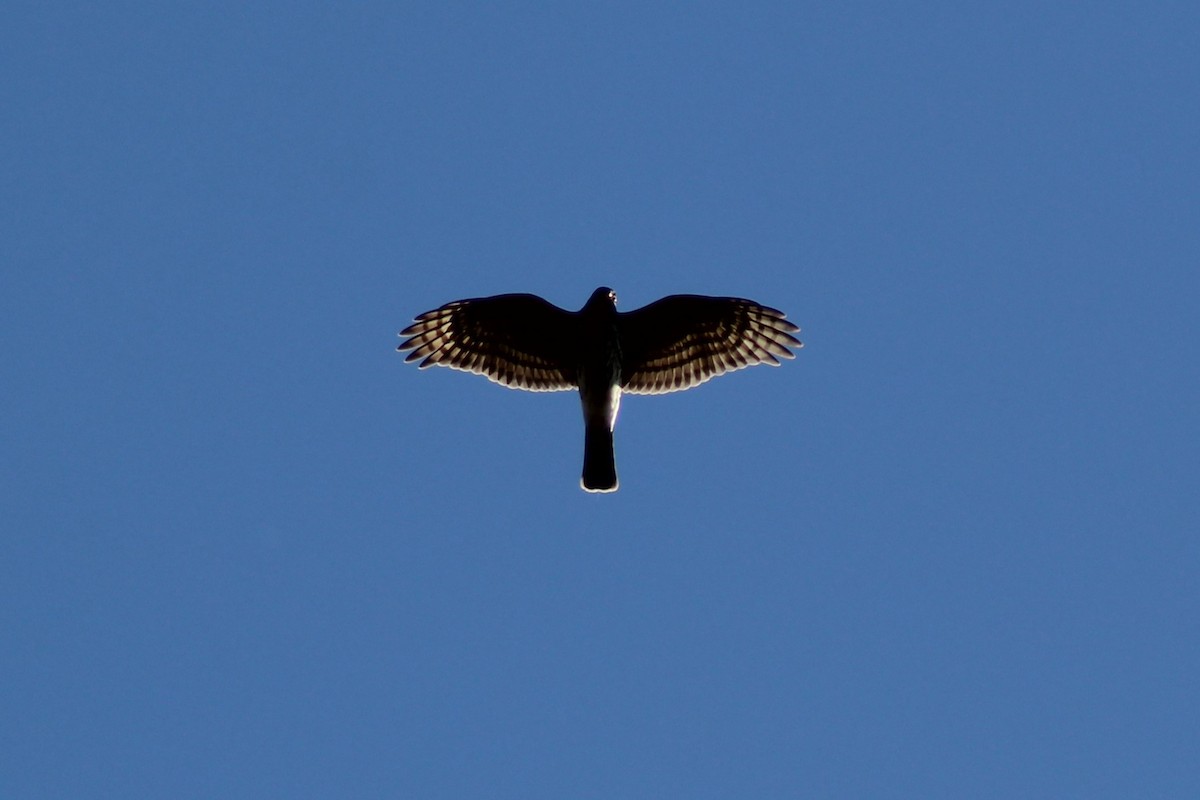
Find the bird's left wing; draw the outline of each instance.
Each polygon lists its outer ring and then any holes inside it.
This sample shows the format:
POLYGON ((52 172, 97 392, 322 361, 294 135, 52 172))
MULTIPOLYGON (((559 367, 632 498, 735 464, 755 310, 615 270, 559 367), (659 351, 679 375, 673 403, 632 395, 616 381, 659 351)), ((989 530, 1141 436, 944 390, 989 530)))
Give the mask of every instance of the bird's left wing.
POLYGON ((577 388, 576 370, 572 357, 572 348, 576 335, 575 315, 531 294, 509 294, 452 302, 416 317, 415 323, 401 331, 399 335, 409 337, 398 347, 400 351, 411 350, 405 362, 421 360, 420 368, 437 365, 479 374, 510 388, 538 391, 557 391, 577 388))
POLYGON ((620 314, 618 318, 623 364, 622 390, 633 394, 659 394, 687 389, 727 372, 762 363, 779 366, 778 357, 794 358, 790 349, 804 346, 792 335, 800 329, 785 319, 782 312, 745 299, 691 295, 672 295, 635 311, 620 314))

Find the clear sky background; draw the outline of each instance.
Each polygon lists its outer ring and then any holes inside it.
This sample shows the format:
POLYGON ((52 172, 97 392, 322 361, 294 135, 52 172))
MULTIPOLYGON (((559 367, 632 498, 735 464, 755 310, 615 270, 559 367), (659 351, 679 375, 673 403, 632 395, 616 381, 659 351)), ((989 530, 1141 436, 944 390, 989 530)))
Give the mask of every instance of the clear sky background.
POLYGON ((1200 11, 1195 3, 624 3, 7 4, 0 36, 0 336, 0 796, 100 798, 1200 797, 1200 527, 1197 318, 1200 283, 1200 11), (807 347, 779 369, 753 368, 669 397, 626 397, 617 429, 618 494, 592 497, 578 489, 583 427, 575 395, 512 392, 476 376, 404 365, 395 334, 418 313, 457 298, 527 290, 575 310, 598 284, 613 286, 627 311, 671 293, 737 294, 786 310, 807 347))

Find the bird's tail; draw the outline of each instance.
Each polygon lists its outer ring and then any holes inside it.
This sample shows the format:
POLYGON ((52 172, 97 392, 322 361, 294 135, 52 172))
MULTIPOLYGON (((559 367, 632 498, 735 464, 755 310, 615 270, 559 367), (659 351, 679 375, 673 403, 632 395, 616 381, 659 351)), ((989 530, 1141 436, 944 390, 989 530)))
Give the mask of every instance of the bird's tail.
POLYGON ((605 423, 587 423, 585 430, 584 459, 581 482, 582 489, 591 492, 612 492, 617 490, 618 486, 613 445, 613 433, 605 423))

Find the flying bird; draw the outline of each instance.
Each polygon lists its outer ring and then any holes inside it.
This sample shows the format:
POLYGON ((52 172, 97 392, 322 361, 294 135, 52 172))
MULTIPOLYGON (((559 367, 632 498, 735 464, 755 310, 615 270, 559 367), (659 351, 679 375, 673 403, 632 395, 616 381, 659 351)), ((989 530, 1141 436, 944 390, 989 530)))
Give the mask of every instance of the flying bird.
POLYGON ((419 361, 422 369, 435 365, 480 374, 507 387, 531 391, 579 391, 585 426, 584 456, 581 485, 588 492, 612 492, 618 488, 612 434, 622 393, 657 394, 685 390, 724 373, 759 364, 780 365, 779 358, 794 358, 793 349, 804 345, 792 335, 800 330, 782 312, 745 299, 673 294, 632 312, 617 312, 615 292, 600 286, 578 312, 566 311, 533 294, 510 294, 454 301, 421 315, 398 335, 406 337, 397 350, 410 351, 405 362, 419 361))

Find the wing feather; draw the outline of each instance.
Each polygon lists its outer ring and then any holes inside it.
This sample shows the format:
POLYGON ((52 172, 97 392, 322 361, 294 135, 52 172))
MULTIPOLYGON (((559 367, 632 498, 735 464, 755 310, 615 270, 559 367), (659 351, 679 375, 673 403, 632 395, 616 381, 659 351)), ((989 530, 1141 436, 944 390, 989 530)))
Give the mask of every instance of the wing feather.
POLYGON ((620 314, 618 318, 623 362, 623 391, 635 394, 658 394, 687 389, 727 372, 758 364, 780 365, 779 358, 794 358, 792 349, 804 346, 793 334, 800 329, 785 319, 783 312, 742 298, 672 295, 635 311, 620 314))
POLYGON ((441 366, 482 375, 509 388, 537 391, 560 391, 577 388, 576 371, 569 348, 576 335, 576 315, 531 294, 510 294, 455 301, 419 315, 400 335, 406 338, 397 349, 408 352, 406 362, 420 361, 419 367, 441 366))

